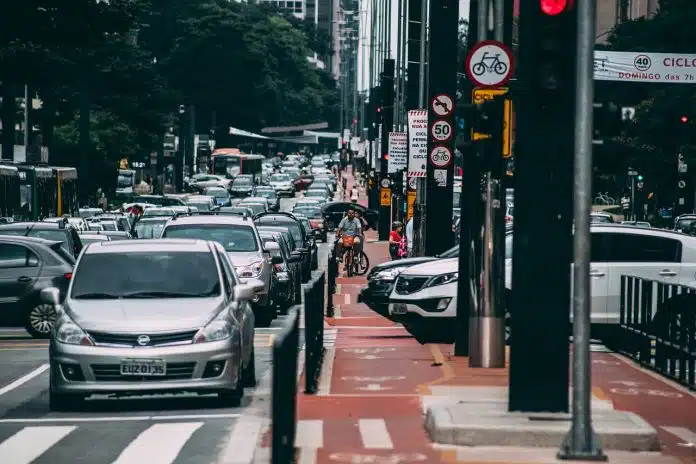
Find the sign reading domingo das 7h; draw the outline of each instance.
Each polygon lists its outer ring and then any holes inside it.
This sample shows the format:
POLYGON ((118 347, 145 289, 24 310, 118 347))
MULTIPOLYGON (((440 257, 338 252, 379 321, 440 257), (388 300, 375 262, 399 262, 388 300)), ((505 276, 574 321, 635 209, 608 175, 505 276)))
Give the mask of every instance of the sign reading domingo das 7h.
POLYGON ((696 84, 696 54, 659 53, 639 52, 594 51, 594 80, 601 80, 631 82, 676 83, 685 83, 696 84))

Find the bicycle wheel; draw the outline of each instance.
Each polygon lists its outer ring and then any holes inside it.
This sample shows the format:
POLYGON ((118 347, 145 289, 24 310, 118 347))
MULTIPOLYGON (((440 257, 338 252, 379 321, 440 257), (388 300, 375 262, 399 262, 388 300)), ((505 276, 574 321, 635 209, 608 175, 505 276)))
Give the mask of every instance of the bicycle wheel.
POLYGON ((354 273, 354 268, 355 264, 354 253, 352 249, 349 249, 346 253, 345 257, 346 263, 346 267, 347 275, 348 277, 352 277, 354 273))
POLYGON ((366 274, 369 269, 369 259, 363 250, 361 251, 356 260, 356 275, 361 276, 366 274))
POLYGON ((473 65, 472 70, 473 74, 477 76, 478 76, 482 75, 485 72, 485 68, 484 64, 480 63, 477 63, 473 65))
POLYGON ((494 72, 499 75, 503 75, 507 72, 508 68, 507 64, 502 62, 497 62, 494 67, 494 72))

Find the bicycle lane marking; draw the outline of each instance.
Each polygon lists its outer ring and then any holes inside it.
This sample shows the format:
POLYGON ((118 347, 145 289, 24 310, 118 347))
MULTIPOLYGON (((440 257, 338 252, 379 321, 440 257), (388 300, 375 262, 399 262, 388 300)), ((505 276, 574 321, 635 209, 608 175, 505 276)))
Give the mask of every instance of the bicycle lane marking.
POLYGON ((612 402, 615 409, 634 412, 656 428, 663 445, 663 452, 676 456, 696 458, 696 449, 683 445, 683 440, 667 431, 662 427, 680 427, 696 432, 696 417, 693 413, 696 409, 696 397, 666 380, 635 365, 629 360, 621 356, 609 353, 592 353, 592 385, 601 389, 612 402))

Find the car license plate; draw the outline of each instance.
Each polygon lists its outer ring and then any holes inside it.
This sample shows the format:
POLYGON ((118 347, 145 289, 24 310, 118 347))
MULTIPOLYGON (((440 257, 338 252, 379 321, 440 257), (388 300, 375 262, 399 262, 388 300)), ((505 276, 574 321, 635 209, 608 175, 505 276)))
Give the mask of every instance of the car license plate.
POLYGON ((226 202, 226 200, 222 199, 217 199, 216 201, 217 205, 224 205, 226 202))
POLYGON ((164 360, 144 359, 123 359, 120 368, 121 375, 128 376, 166 376, 166 364, 164 360))
POLYGON ((407 312, 407 305, 402 303, 394 303, 392 306, 392 314, 396 315, 400 315, 408 313, 407 312))

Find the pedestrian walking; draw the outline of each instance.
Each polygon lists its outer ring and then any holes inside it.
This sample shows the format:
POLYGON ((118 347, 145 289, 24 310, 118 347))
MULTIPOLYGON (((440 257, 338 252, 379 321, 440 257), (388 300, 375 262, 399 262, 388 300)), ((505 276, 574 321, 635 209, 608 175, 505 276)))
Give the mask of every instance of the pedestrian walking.
POLYGON ((351 189, 350 198, 351 202, 356 204, 359 198, 359 190, 357 186, 355 185, 353 185, 351 189))
POLYGON ((399 221, 395 221, 392 225, 392 230, 389 236, 389 253, 392 260, 396 260, 401 258, 399 251, 401 247, 402 239, 403 224, 399 221))
POLYGON ((622 212, 624 216, 624 220, 630 220, 630 216, 631 216, 630 212, 631 208, 631 200, 625 192, 624 194, 620 201, 620 205, 622 212))

